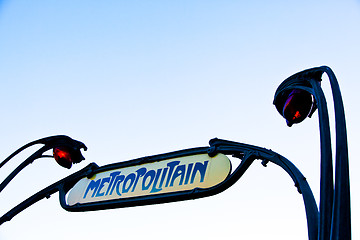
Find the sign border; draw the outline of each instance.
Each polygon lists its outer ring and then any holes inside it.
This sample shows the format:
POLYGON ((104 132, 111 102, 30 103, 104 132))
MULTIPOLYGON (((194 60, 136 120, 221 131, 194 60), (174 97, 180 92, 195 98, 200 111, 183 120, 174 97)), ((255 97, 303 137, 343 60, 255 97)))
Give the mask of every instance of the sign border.
MULTIPOLYGON (((196 188, 189 190, 180 191, 141 196, 100 201, 89 203, 79 203, 72 205, 68 205, 66 201, 66 195, 79 180, 67 183, 59 192, 60 204, 65 210, 73 212, 86 211, 103 210, 108 209, 130 207, 148 205, 171 202, 181 201, 205 197, 217 194, 223 191, 227 188, 219 188, 219 186, 226 181, 231 173, 231 161, 230 164, 230 170, 228 176, 221 182, 213 187, 205 188, 196 188)), ((88 177, 91 178, 92 175, 99 173, 116 169, 156 162, 176 158, 202 154, 208 154, 209 150, 209 147, 200 147, 198 148, 193 148, 162 154, 151 156, 142 157, 137 159, 111 164, 95 168, 88 177)))

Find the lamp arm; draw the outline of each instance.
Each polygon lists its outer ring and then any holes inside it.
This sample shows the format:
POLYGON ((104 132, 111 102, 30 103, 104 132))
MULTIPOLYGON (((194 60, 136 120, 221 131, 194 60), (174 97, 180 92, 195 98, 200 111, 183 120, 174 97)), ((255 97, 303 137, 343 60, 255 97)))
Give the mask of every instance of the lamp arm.
POLYGON ((33 145, 41 143, 41 139, 34 141, 27 144, 21 147, 14 152, 4 160, 0 163, 0 169, 3 166, 10 160, 19 153, 29 147, 33 146, 33 145))
MULTIPOLYGON (((38 150, 18 166, 0 185, 0 192, 4 189, 11 180, 24 168, 35 160, 42 157, 48 157, 41 155, 46 151, 47 151, 57 145, 65 144, 69 144, 70 143, 80 149, 83 148, 86 152, 87 148, 82 142, 73 139, 65 135, 58 135, 54 136, 51 136, 36 140, 25 145, 20 148, 13 153, 2 162, 0 164, 0 168, 16 155, 25 149, 36 144, 43 144, 44 146, 38 150)), ((83 160, 84 158, 80 159, 83 160)))
MULTIPOLYGON (((10 160, 19 153, 27 148, 37 144, 52 145, 58 141, 76 141, 69 137, 65 135, 55 135, 57 136, 44 137, 46 138, 39 139, 26 144, 18 149, 10 155, 4 160, 0 163, 0 168, 3 166, 10 160)), ((87 149, 85 145, 80 142, 77 141, 85 150, 87 149)))
POLYGON ((0 185, 0 192, 4 189, 13 178, 23 169, 30 164, 35 160, 42 157, 42 153, 43 153, 51 148, 47 146, 44 146, 38 150, 29 157, 19 165, 16 169, 11 172, 0 185))

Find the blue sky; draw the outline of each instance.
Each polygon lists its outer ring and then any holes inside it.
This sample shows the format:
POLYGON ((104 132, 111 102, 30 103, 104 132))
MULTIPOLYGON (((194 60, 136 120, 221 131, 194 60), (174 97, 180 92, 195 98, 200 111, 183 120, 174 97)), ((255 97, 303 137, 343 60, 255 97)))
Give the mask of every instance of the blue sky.
MULTIPOLYGON (((41 159, 24 170, 2 193, 0 200, 3 213, 37 191, 93 162, 101 165, 198 146, 207 146, 209 139, 216 137, 242 142, 272 149, 291 160, 307 178, 318 201, 319 194, 319 140, 317 116, 289 129, 272 104, 273 96, 278 85, 290 75, 308 68, 327 65, 333 69, 339 81, 344 101, 347 120, 351 176, 353 226, 360 223, 359 192, 360 178, 356 175, 360 165, 356 160, 359 137, 358 90, 360 86, 357 72, 360 62, 360 1, 250 1, 148 1, 26 1, 6 0, 0 2, 0 106, 3 114, 0 120, 0 158, 5 158, 23 144, 47 136, 64 134, 84 142, 90 149, 84 153, 86 161, 69 170, 60 168, 52 159, 41 159)), ((56 195, 47 200, 42 200, 0 227, 0 239, 41 239, 96 238, 130 237, 134 239, 200 239, 238 238, 245 239, 306 239, 307 233, 303 203, 290 178, 278 167, 270 165, 266 168, 255 162, 238 183, 225 192, 210 198, 151 206, 82 213, 68 213, 61 208, 56 195)), ((35 149, 30 149, 2 168, 0 177, 4 177, 35 149)), ((328 83, 324 77, 323 86, 332 118, 332 101, 328 83)), ((353 240, 359 238, 360 231, 353 227, 353 240)))

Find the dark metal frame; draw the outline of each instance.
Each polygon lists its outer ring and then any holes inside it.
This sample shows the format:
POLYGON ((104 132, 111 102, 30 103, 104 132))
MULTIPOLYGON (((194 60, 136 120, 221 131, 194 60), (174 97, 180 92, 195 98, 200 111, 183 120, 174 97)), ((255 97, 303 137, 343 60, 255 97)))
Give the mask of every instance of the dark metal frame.
POLYGON ((312 192, 305 178, 297 168, 288 160, 282 156, 270 150, 250 145, 225 140, 214 139, 210 140, 210 147, 204 147, 188 149, 169 153, 146 157, 128 161, 107 165, 100 167, 93 163, 81 170, 55 183, 32 196, 8 212, 0 218, 0 224, 10 220, 17 214, 38 201, 44 198, 48 198, 59 190, 59 197, 61 206, 66 210, 75 212, 82 211, 88 211, 135 206, 155 204, 179 201, 200 198, 214 195, 226 190, 236 182, 245 172, 255 160, 261 160, 264 167, 269 162, 276 164, 285 170, 293 180, 298 191, 302 194, 304 202, 307 220, 309 240, 314 240, 317 238, 318 224, 318 209, 312 192), (219 153, 232 156, 241 159, 241 162, 234 170, 224 181, 213 187, 205 189, 200 188, 196 188, 192 190, 130 198, 82 204, 77 204, 73 206, 66 205, 66 194, 81 178, 90 177, 97 173, 115 169, 173 158, 206 153, 211 157, 219 153))
MULTIPOLYGON (((16 215, 33 204, 44 198, 49 198, 52 194, 59 192, 60 205, 67 211, 88 211, 145 205, 179 201, 205 197, 220 193, 235 184, 255 160, 261 160, 264 167, 269 162, 276 164, 285 170, 293 180, 298 190, 302 195, 305 207, 308 230, 308 236, 310 240, 320 239, 325 240, 331 239, 342 240, 351 239, 350 198, 350 187, 346 130, 344 108, 338 83, 334 74, 330 68, 325 66, 306 70, 293 75, 287 79, 280 85, 275 94, 274 103, 279 111, 287 97, 289 90, 300 89, 310 92, 316 99, 310 117, 318 107, 319 113, 320 141, 321 145, 320 202, 320 212, 319 212, 312 192, 305 178, 297 168, 288 160, 282 156, 270 150, 250 145, 225 140, 215 139, 210 140, 209 147, 194 148, 163 154, 141 158, 124 162, 112 164, 100 167, 93 163, 81 170, 51 185, 30 197, 12 209, 0 218, 0 224, 10 220, 16 215), (219 153, 232 156, 241 159, 240 163, 224 181, 210 188, 196 188, 185 191, 104 201, 91 203, 77 204, 70 206, 66 203, 66 195, 79 180, 85 177, 90 177, 94 174, 110 170, 168 159, 206 153, 211 157, 219 153), (322 73, 326 73, 329 77, 333 95, 335 113, 336 135, 335 183, 334 187, 330 130, 328 113, 324 94, 320 86, 322 73)), ((42 143, 46 145, 27 159, 6 178, 0 185, 0 192, 17 173, 37 158, 46 157, 41 154, 55 145, 48 138, 44 138, 25 145, 0 164, 0 167, 22 150, 37 143, 42 143)), ((79 145, 80 148, 86 149, 85 145, 79 145)))
POLYGON ((274 103, 280 114, 286 95, 290 90, 297 89, 305 90, 312 94, 317 102, 310 115, 318 108, 319 119, 321 155, 320 168, 320 202, 319 206, 320 210, 319 239, 323 240, 334 239, 340 240, 351 239, 350 192, 349 167, 348 160, 347 138, 344 108, 339 85, 334 73, 328 66, 322 66, 302 71, 291 76, 282 82, 275 94, 274 103), (335 172, 335 186, 334 188, 331 142, 329 119, 325 96, 320 86, 321 78, 324 73, 328 75, 332 91, 335 115, 336 141, 335 172))
POLYGON ((84 143, 81 142, 64 135, 58 135, 56 136, 52 136, 36 140, 29 143, 23 146, 18 149, 4 160, 0 164, 0 168, 3 166, 19 153, 28 148, 37 144, 43 144, 43 146, 24 161, 14 170, 10 173, 0 185, 0 193, 4 189, 13 178, 23 169, 27 166, 32 163, 37 159, 41 158, 50 157, 54 157, 52 156, 43 155, 43 153, 57 146, 68 146, 76 150, 79 154, 77 161, 78 162, 84 159, 79 151, 82 147, 86 152, 87 148, 84 143))

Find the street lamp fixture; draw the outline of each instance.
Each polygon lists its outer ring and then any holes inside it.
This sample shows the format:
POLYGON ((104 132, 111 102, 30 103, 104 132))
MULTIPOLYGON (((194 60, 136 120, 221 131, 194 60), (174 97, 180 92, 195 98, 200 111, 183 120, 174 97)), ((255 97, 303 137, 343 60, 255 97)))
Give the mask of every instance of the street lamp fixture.
POLYGON ((284 94, 283 99, 281 99, 282 103, 278 105, 278 110, 280 113, 286 120, 287 125, 290 127, 295 123, 299 123, 303 121, 307 117, 311 117, 312 113, 316 110, 316 104, 313 97, 311 93, 301 89, 295 89, 290 91, 286 94, 284 94))
POLYGON ((321 158, 320 166, 321 170, 320 177, 320 212, 319 239, 323 240, 334 239, 340 240, 351 239, 350 195, 349 171, 346 127, 343 103, 338 83, 334 73, 328 66, 323 66, 302 71, 291 76, 282 82, 276 91, 274 99, 274 104, 279 112, 286 120, 288 126, 301 122, 309 116, 310 117, 318 108, 320 130, 321 158), (332 91, 335 112, 336 144, 335 171, 335 187, 333 180, 333 168, 329 119, 325 96, 320 85, 324 72, 328 75, 332 91))
POLYGON ((17 150, 8 157, 2 162, 0 164, 0 168, 6 164, 10 160, 19 153, 24 150, 28 148, 37 144, 43 144, 43 146, 24 161, 11 173, 7 177, 0 185, 0 192, 4 189, 11 180, 23 169, 37 159, 47 157, 54 157, 57 163, 61 166, 70 169, 73 163, 78 163, 85 159, 82 155, 80 149, 88 150, 84 143, 73 139, 67 136, 62 135, 58 135, 40 139, 29 143, 23 146, 17 150), (43 155, 43 153, 53 148, 53 156, 43 155))

